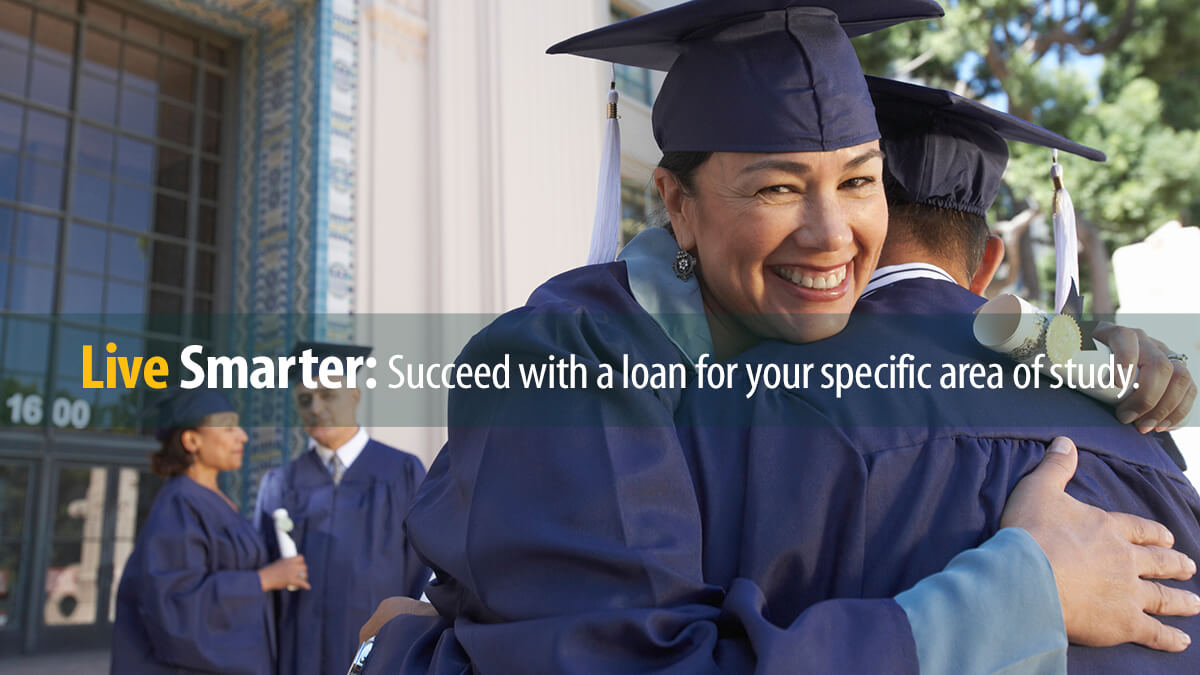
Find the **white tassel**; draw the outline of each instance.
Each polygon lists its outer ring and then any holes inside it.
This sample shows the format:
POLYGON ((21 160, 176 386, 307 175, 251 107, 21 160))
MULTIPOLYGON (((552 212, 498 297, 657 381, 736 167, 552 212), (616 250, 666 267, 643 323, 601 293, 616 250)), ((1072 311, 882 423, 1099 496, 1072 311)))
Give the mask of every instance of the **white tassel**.
POLYGON ((621 202, 620 162, 621 158, 620 133, 617 111, 618 95, 613 81, 608 94, 607 117, 605 139, 598 184, 598 192, 593 229, 587 264, 608 263, 615 261, 620 236, 621 202))
MULTIPOLYGON (((1076 305, 1081 304, 1078 258, 1078 241, 1075 212, 1072 200, 1063 180, 1063 169, 1057 160, 1057 149, 1053 153, 1051 175, 1054 186, 1053 210, 1054 238, 1056 261, 1055 312, 1062 313, 1068 302, 1074 299, 1076 305)), ((1067 308, 1076 313, 1082 307, 1067 308)))

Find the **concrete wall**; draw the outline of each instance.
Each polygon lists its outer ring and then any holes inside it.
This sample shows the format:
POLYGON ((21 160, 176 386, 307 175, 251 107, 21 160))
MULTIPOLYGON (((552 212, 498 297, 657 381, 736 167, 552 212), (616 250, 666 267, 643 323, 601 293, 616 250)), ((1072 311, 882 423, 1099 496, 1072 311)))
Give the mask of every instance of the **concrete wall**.
MULTIPOLYGON (((499 313, 522 304, 531 290, 549 277, 585 262, 604 124, 604 99, 609 70, 598 62, 543 53, 551 43, 607 22, 608 3, 595 0, 438 0, 377 1, 363 3, 360 14, 356 283, 354 310, 358 317, 355 339, 388 354, 403 352, 379 315, 391 313, 499 313)), ((390 411, 372 403, 368 393, 364 418, 376 437, 431 459, 444 440, 443 428, 387 427, 390 411)), ((433 321, 427 339, 440 339, 433 321)))

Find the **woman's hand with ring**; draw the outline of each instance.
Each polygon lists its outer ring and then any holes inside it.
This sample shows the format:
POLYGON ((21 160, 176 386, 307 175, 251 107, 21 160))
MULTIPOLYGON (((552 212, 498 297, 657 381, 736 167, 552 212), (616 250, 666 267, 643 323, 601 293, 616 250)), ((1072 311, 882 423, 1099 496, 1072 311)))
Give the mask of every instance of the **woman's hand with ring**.
POLYGON ((1186 365, 1186 358, 1172 351, 1164 344, 1139 329, 1132 329, 1101 321, 1093 336, 1111 349, 1118 364, 1137 366, 1136 390, 1118 405, 1116 411, 1118 419, 1123 423, 1134 423, 1143 434, 1152 430, 1165 431, 1186 419, 1197 397, 1197 386, 1186 365))

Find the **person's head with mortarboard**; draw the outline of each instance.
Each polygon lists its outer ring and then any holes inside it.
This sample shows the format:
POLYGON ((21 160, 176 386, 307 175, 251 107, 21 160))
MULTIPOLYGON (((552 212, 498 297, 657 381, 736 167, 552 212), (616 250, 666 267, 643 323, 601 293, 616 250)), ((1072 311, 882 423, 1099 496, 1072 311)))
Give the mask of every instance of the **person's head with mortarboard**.
POLYGON ((986 289, 1003 258, 1004 248, 1000 238, 989 234, 986 214, 999 193, 1009 156, 1007 141, 1019 141, 1061 150, 1100 162, 1106 158, 1102 152, 1077 143, 1037 125, 944 90, 877 77, 866 78, 874 101, 886 159, 884 173, 890 216, 888 235, 880 264, 886 265, 923 261, 939 265, 961 284, 979 295, 986 289))
POLYGON ((211 478, 221 471, 227 471, 239 469, 242 462, 244 445, 248 438, 239 425, 239 417, 229 399, 218 390, 201 387, 194 389, 171 388, 161 393, 152 404, 152 411, 156 416, 156 437, 161 443, 161 448, 150 456, 152 469, 158 476, 171 477, 183 474, 211 474, 211 478))
POLYGON ((941 16, 940 6, 928 0, 816 2, 695 0, 569 39, 551 48, 550 53, 572 53, 619 63, 668 71, 652 112, 653 134, 664 155, 653 175, 679 249, 677 273, 684 281, 696 274, 718 357, 729 355, 765 337, 805 343, 840 332, 876 265, 888 225, 878 130, 870 95, 849 37, 910 20, 941 16))
POLYGON ((293 398, 298 414, 308 436, 320 446, 335 450, 352 438, 358 432, 357 407, 361 398, 361 388, 349 387, 346 375, 350 370, 361 366, 361 362, 353 362, 349 359, 365 359, 373 349, 368 346, 315 342, 299 342, 290 355, 297 358, 297 365, 290 370, 293 398), (306 386, 299 360, 308 351, 314 359, 323 360, 331 358, 340 360, 340 375, 326 378, 337 387, 323 387, 318 376, 319 366, 314 366, 310 371, 313 387, 306 386))

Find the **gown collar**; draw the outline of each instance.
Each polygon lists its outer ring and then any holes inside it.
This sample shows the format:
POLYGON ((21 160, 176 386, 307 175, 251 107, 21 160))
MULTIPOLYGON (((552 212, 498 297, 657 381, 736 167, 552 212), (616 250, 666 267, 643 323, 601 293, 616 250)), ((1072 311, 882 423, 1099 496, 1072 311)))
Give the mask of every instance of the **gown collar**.
POLYGON ((879 267, 873 274, 860 299, 867 297, 876 290, 906 279, 927 278, 949 282, 957 286, 958 284, 950 274, 940 267, 930 263, 914 262, 879 267))
POLYGON ((619 254, 617 260, 625 262, 630 286, 635 300, 655 321, 666 335, 689 360, 696 362, 701 354, 712 354, 712 342, 698 282, 695 276, 683 282, 674 275, 673 262, 679 248, 673 237, 664 227, 650 227, 635 236, 619 254))

